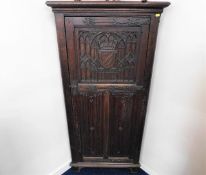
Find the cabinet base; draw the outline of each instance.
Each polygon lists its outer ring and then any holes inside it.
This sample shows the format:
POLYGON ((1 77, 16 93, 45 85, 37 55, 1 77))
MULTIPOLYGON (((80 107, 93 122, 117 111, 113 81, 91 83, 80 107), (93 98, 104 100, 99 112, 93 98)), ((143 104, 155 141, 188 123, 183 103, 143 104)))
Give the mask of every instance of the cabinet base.
POLYGON ((135 168, 130 168, 130 172, 132 173, 136 173, 141 169, 139 167, 135 168))
POLYGON ((79 167, 72 167, 71 170, 73 172, 77 172, 78 174, 81 170, 81 168, 79 167))
POLYGON ((78 163, 73 163, 69 164, 72 166, 70 167, 77 168, 82 168, 86 167, 91 168, 130 168, 131 172, 132 170, 134 171, 138 171, 138 169, 140 166, 140 164, 128 163, 115 163, 99 162, 76 162, 78 163))

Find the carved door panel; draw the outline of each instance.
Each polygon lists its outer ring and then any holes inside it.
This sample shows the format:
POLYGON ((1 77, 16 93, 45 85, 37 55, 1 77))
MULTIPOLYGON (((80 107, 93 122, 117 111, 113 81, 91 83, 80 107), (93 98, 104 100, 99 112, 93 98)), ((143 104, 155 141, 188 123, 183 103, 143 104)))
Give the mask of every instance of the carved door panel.
POLYGON ((111 107, 110 122, 110 126, 109 130, 110 134, 110 152, 110 156, 113 157, 128 157, 129 153, 130 143, 131 139, 130 136, 131 135, 132 115, 134 96, 134 94, 130 93, 126 94, 116 94, 111 96, 111 103, 112 109, 111 107))
POLYGON ((145 61, 147 50, 149 31, 150 17, 143 16, 137 17, 66 17, 65 20, 69 69, 71 94, 71 98, 73 109, 71 116, 75 119, 78 132, 77 139, 81 147, 78 151, 80 152, 82 160, 90 160, 95 157, 105 161, 114 161, 116 157, 121 157, 127 159, 128 161, 133 160, 134 155, 131 151, 138 147, 138 134, 139 136, 142 128, 136 128, 143 121, 142 112, 142 105, 144 97, 145 67, 145 61))
POLYGON ((122 161, 137 161, 137 159, 139 155, 141 140, 142 125, 144 121, 144 114, 145 94, 141 91, 139 91, 135 93, 128 92, 128 93, 111 94, 111 104, 110 121, 109 134, 110 132, 109 145, 109 155, 110 159, 115 158, 122 158, 122 161))
POLYGON ((101 93, 96 94, 88 93, 84 93, 79 96, 80 98, 80 104, 76 104, 79 105, 80 112, 78 117, 79 117, 81 137, 82 147, 82 153, 84 157, 91 157, 89 156, 96 157, 103 157, 103 146, 104 142, 103 137, 103 119, 104 121, 103 113, 103 107, 104 95, 101 93))

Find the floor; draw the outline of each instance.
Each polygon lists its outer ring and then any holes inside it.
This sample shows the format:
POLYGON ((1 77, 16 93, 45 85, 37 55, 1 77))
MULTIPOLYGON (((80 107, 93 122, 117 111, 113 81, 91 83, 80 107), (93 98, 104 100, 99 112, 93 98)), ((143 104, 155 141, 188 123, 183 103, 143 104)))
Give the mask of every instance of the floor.
POLYGON ((83 169, 79 172, 74 172, 70 169, 62 175, 148 175, 147 173, 140 169, 137 173, 130 173, 129 169, 101 169, 89 168, 85 168, 83 169))

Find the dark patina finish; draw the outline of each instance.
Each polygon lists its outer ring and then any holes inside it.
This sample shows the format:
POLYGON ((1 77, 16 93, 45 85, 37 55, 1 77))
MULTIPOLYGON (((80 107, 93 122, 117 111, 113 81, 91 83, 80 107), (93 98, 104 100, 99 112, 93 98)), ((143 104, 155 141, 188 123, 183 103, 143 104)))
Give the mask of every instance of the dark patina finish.
POLYGON ((55 16, 61 66, 63 83, 71 148, 72 158, 71 166, 76 168, 89 167, 133 168, 133 170, 139 167, 139 158, 145 118, 154 56, 157 33, 160 16, 164 7, 169 6, 170 2, 90 2, 48 1, 47 5, 52 7, 55 16))

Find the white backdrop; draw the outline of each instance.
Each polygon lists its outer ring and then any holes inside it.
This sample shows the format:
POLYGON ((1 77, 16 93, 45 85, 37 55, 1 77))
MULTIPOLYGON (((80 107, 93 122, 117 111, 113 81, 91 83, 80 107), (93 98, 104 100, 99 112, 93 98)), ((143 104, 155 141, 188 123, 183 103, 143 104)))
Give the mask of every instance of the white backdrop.
MULTIPOLYGON (((70 161, 70 152, 60 72, 54 18, 50 8, 46 6, 42 0, 20 0, 16 1, 1 1, 0 19, 1 23, 0 30, 0 175, 48 175, 59 174, 67 168, 70 161)), ((163 14, 160 25, 152 82, 144 136, 141 155, 141 166, 152 175, 206 175, 206 169, 206 50, 206 20, 205 9, 206 3, 202 0, 195 1, 189 0, 171 0, 172 5, 163 14)))

